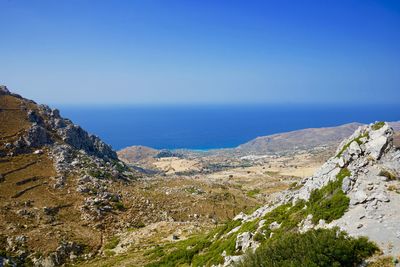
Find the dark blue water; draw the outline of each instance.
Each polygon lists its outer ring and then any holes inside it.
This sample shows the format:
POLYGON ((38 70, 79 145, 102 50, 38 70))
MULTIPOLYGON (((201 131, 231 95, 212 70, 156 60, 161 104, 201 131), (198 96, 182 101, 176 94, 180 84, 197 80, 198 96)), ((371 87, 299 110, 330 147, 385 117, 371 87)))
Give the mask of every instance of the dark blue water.
POLYGON ((334 126, 355 121, 364 123, 368 123, 380 120, 391 121, 400 120, 400 107, 392 105, 338 106, 275 105, 263 106, 252 106, 146 106, 124 107, 111 106, 81 107, 64 106, 60 108, 62 115, 73 120, 73 122, 80 125, 88 131, 97 135, 117 149, 133 145, 143 145, 158 148, 179 148, 202 149, 234 147, 259 136, 312 127, 334 126))

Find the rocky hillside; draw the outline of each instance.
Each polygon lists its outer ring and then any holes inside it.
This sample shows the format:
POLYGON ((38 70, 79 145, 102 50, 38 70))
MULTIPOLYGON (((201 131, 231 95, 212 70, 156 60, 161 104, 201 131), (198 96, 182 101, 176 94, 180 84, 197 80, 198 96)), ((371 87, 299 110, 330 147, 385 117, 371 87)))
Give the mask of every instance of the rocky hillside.
POLYGON ((7 264, 15 266, 30 262, 38 266, 50 266, 59 265, 72 259, 92 257, 102 245, 103 237, 118 221, 119 214, 123 208, 123 200, 118 188, 135 179, 136 174, 117 158, 117 154, 106 144, 97 137, 89 134, 84 130, 67 119, 61 117, 59 111, 23 98, 16 94, 10 93, 5 86, 0 86, 0 238, 0 266, 7 264))
POLYGON ((195 266, 212 265, 229 266, 237 263, 243 266, 316 266, 325 261, 325 266, 357 266, 380 250, 388 257, 373 257, 366 262, 375 262, 376 266, 392 266, 392 262, 396 262, 400 251, 400 216, 398 212, 400 205, 400 148, 393 143, 394 130, 386 123, 379 122, 374 124, 361 126, 349 137, 340 144, 335 154, 312 176, 304 179, 289 190, 277 195, 275 200, 249 214, 241 213, 231 221, 207 235, 201 235, 177 244, 173 247, 161 247, 153 252, 163 256, 149 267, 170 262, 195 266), (370 241, 360 236, 367 236, 370 241))

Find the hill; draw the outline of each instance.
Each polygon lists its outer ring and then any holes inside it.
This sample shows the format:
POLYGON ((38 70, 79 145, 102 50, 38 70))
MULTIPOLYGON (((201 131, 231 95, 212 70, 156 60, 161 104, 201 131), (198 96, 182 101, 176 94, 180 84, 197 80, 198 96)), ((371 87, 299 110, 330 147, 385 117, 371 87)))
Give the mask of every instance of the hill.
MULTIPOLYGON (((333 127, 312 128, 264 136, 258 137, 237 147, 236 150, 237 150, 243 153, 256 154, 292 153, 301 150, 309 150, 321 147, 335 147, 344 139, 351 135, 362 124, 356 122, 333 127)), ((396 131, 400 131, 400 122, 391 122, 390 125, 396 131)))
POLYGON ((138 162, 143 160, 147 160, 156 156, 159 152, 158 150, 149 147, 143 146, 131 146, 126 148, 125 148, 118 151, 118 157, 122 160, 126 161, 127 162, 138 162))
POLYGON ((103 243, 103 235, 112 230, 123 206, 123 196, 118 192, 120 187, 136 179, 137 174, 128 169, 123 162, 119 161, 116 153, 96 136, 88 134, 85 130, 59 115, 59 111, 23 98, 8 91, 5 86, 0 86, 0 240, 1 264, 19 265, 29 262, 46 266, 60 265, 69 260, 79 257, 92 257, 103 243))

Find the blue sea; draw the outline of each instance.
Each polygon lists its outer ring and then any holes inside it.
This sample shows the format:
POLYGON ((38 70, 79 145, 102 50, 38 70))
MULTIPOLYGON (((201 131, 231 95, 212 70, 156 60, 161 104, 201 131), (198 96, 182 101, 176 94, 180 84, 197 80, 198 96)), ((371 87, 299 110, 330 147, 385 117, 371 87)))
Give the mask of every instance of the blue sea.
POLYGON ((311 105, 243 105, 221 106, 211 105, 185 106, 93 106, 89 107, 75 106, 66 106, 60 107, 61 114, 90 132, 99 136, 116 150, 133 145, 143 145, 159 149, 174 149, 178 148, 199 149, 226 148, 235 147, 256 137, 306 128, 335 126, 352 122, 368 123, 381 120, 390 121, 400 121, 400 107, 393 105, 359 105, 355 106, 311 105))

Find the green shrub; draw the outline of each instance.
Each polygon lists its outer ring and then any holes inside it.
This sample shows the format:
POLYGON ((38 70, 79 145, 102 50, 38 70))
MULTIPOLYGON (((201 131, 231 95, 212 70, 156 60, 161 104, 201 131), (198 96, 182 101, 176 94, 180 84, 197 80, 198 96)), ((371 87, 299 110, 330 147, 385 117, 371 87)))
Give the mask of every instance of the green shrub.
POLYGON ((362 144, 361 139, 364 138, 369 138, 369 133, 367 132, 363 134, 352 140, 343 146, 342 148, 336 156, 337 158, 341 157, 344 152, 350 145, 353 141, 355 141, 360 145, 362 144))
POLYGON ((158 260, 147 265, 147 267, 158 266, 179 266, 185 264, 195 266, 208 266, 214 264, 218 264, 223 262, 223 257, 220 255, 225 251, 229 255, 234 255, 235 251, 236 239, 238 232, 232 234, 226 237, 222 238, 221 237, 229 232, 237 226, 242 225, 240 221, 231 220, 223 225, 218 227, 206 234, 200 234, 188 239, 158 247, 148 254, 150 259, 158 259, 158 260))
POLYGON ((336 177, 336 181, 331 181, 325 186, 318 190, 312 191, 308 202, 308 209, 309 213, 313 215, 312 223, 316 224, 321 219, 325 220, 328 223, 333 220, 341 218, 348 208, 350 200, 342 190, 341 188, 343 179, 351 175, 350 171, 346 168, 342 168, 336 177))
POLYGON ((211 246, 211 241, 205 236, 197 236, 171 244, 168 244, 162 247, 160 245, 147 254, 152 259, 158 258, 158 261, 145 265, 148 267, 163 266, 167 267, 168 266, 178 266, 187 264, 188 265, 193 261, 193 257, 207 247, 211 246))
POLYGON ((384 126, 385 124, 385 122, 381 121, 380 122, 376 122, 374 125, 373 124, 371 128, 373 129, 371 130, 378 130, 384 126))
POLYGON ((112 177, 112 175, 108 172, 98 169, 91 169, 93 170, 89 170, 88 173, 90 176, 100 179, 111 179, 112 177))
POLYGON ((115 161, 113 166, 114 166, 116 170, 120 173, 125 172, 123 171, 127 171, 127 168, 121 163, 117 161, 115 161))
POLYGON ((115 255, 116 254, 115 251, 109 250, 110 249, 106 249, 104 252, 105 256, 107 257, 111 257, 115 255))
POLYGON ((122 202, 119 201, 114 203, 114 207, 118 210, 122 211, 126 210, 126 208, 122 202))
POLYGON ((119 244, 120 240, 121 239, 117 236, 113 236, 115 237, 112 237, 104 247, 107 250, 111 250, 115 248, 119 244))
MULTIPOLYGON (((162 247, 158 247, 149 254, 150 259, 159 259, 147 266, 206 266, 217 265, 223 262, 223 257, 220 255, 225 251, 226 255, 235 255, 238 253, 235 249, 237 235, 244 232, 250 232, 254 233, 258 228, 261 219, 265 220, 264 225, 260 232, 256 233, 254 240, 264 243, 270 244, 273 240, 279 240, 291 233, 296 233, 301 222, 309 214, 313 214, 313 222, 316 223, 322 218, 328 222, 341 217, 348 208, 349 202, 349 198, 345 195, 341 189, 343 179, 351 175, 349 169, 343 168, 337 175, 335 181, 331 181, 325 186, 312 192, 309 201, 299 200, 295 204, 289 203, 278 206, 261 218, 249 221, 243 223, 239 221, 229 221, 223 225, 204 235, 198 235, 186 240, 179 241, 162 247), (269 226, 272 222, 276 222, 281 225, 279 228, 271 230, 269 226), (228 236, 225 235, 240 224, 241 228, 228 236), (271 233, 275 234, 269 239, 271 233)), ((289 262, 289 265, 264 265, 267 266, 297 266, 289 262)), ((312 264, 308 266, 316 266, 311 260, 306 262, 312 264)), ((326 246, 330 246, 329 240, 327 240, 326 246)), ((335 263, 330 257, 326 261, 330 260, 335 263)), ((306 236, 308 241, 312 238, 306 236)), ((320 240, 322 247, 323 239, 320 240)), ((256 265, 245 265, 248 266, 258 266, 256 265)), ((321 238, 325 236, 321 233, 321 238)), ((322 254, 317 256, 322 258, 322 254)), ((298 240, 300 238, 295 235, 298 240)))
POLYGON ((249 252, 241 263, 236 266, 245 267, 255 266, 260 267, 271 267, 269 266, 279 267, 294 266, 292 267, 329 266, 355 266, 361 263, 362 260, 374 254, 379 248, 373 243, 369 242, 367 238, 362 237, 358 238, 349 237, 345 232, 340 232, 337 228, 332 229, 325 229, 311 230, 303 234, 290 232, 285 233, 276 238, 270 239, 254 252, 249 252))
POLYGON ((253 197, 258 194, 260 193, 260 189, 255 189, 248 191, 247 194, 248 197, 253 197))
POLYGON ((289 190, 296 190, 300 189, 303 185, 300 183, 296 182, 292 182, 289 186, 289 190))
POLYGON ((261 242, 265 240, 266 239, 265 236, 258 232, 254 235, 254 238, 253 236, 254 241, 259 242, 261 242))

